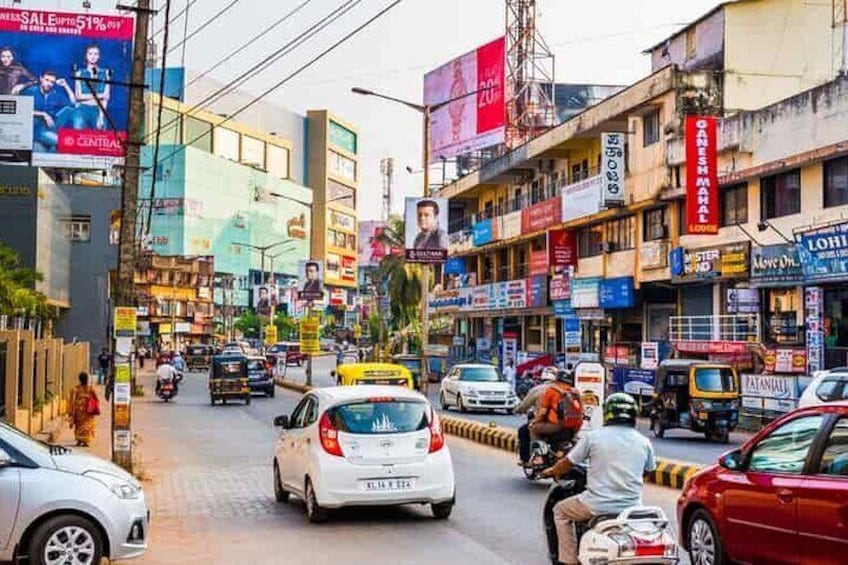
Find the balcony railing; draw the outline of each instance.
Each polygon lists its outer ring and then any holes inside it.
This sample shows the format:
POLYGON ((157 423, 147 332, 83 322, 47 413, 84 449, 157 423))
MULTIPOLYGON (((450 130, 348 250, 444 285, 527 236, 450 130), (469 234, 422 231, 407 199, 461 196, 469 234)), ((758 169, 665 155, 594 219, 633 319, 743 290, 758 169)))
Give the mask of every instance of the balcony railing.
POLYGON ((738 314, 736 315, 704 316, 692 316, 670 317, 669 335, 672 342, 718 342, 757 343, 761 341, 760 323, 759 314, 738 314))

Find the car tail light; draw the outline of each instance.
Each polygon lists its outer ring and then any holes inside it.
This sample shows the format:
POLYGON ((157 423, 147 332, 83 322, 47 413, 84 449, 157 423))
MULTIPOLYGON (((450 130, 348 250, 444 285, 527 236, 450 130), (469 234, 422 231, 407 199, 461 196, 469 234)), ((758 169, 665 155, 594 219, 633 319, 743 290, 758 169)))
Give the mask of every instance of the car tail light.
POLYGON ((319 424, 319 430, 321 445, 327 454, 340 457, 344 456, 341 446, 338 440, 338 429, 333 425, 328 412, 325 412, 321 418, 319 424))
POLYGON ((444 435, 439 418, 432 406, 430 409, 431 413, 431 417, 428 425, 430 432, 430 438, 429 453, 433 453, 439 451, 444 446, 445 440, 444 435))

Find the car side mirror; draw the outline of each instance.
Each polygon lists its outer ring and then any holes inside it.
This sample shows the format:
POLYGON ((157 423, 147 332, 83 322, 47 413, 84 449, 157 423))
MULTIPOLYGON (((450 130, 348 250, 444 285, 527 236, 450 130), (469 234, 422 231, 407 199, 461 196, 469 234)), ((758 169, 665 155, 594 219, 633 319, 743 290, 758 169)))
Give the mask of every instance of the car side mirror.
POLYGON ((286 415, 282 415, 275 417, 273 426, 285 429, 290 429, 290 424, 289 417, 286 415))
POLYGON ((744 456, 740 450, 736 450, 722 456, 719 460, 719 465, 724 468, 733 471, 737 471, 742 470, 744 463, 744 456))
POLYGON ((0 469, 13 466, 15 462, 8 453, 1 449, 0 450, 0 469))

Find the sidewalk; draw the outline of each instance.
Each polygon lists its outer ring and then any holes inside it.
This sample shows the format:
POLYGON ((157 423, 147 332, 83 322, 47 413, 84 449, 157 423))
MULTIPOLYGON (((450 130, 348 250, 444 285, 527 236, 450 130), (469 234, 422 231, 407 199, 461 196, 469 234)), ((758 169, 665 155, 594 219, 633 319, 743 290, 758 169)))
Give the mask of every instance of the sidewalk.
POLYGON ((100 385, 94 385, 100 402, 101 414, 96 420, 96 429, 93 443, 88 447, 77 447, 73 431, 70 427, 68 417, 64 416, 55 419, 45 427, 45 431, 39 434, 39 439, 44 439, 48 435, 52 436, 52 442, 71 448, 76 451, 93 455, 111 461, 111 414, 112 410, 111 403, 106 401, 104 387, 100 385))

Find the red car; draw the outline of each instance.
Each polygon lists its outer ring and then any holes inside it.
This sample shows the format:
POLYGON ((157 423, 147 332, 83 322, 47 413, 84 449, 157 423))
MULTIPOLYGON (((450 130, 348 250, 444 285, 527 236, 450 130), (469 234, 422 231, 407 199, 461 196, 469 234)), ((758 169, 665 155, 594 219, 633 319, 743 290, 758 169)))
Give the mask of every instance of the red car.
POLYGON ((299 343, 295 342, 279 342, 270 347, 266 353, 268 358, 275 365, 280 361, 284 359, 286 365, 294 365, 301 366, 305 359, 305 355, 301 353, 299 343))
POLYGON ((733 562, 752 564, 772 563, 814 565, 848 563, 848 402, 839 402, 795 410, 769 425, 740 448, 721 457, 718 464, 702 471, 687 481, 677 507, 682 543, 689 552, 693 565, 720 565, 733 562))

